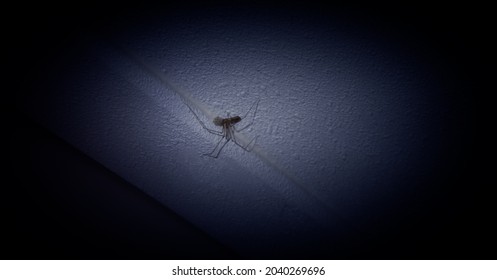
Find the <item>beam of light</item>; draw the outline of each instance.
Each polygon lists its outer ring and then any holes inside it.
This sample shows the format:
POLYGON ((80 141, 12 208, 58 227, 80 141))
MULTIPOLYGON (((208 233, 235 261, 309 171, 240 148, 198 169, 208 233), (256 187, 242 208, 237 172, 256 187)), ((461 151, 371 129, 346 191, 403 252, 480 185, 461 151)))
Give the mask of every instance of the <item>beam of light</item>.
MULTIPOLYGON (((330 205, 321 200, 312 190, 302 183, 298 177, 284 167, 271 156, 259 145, 255 144, 252 152, 267 165, 280 174, 293 184, 312 201, 314 202, 314 206, 318 206, 318 210, 311 211, 310 215, 316 219, 322 227, 329 228, 330 226, 329 221, 332 219, 337 219, 357 233, 358 229, 334 210, 332 209, 330 205)), ((209 106, 191 95, 188 91, 171 81, 167 75, 129 50, 117 44, 112 44, 114 48, 119 50, 134 62, 139 65, 147 72, 158 79, 164 85, 174 91, 191 110, 194 109, 199 111, 210 120, 214 119, 217 115, 209 106)), ((237 141, 244 145, 250 144, 250 139, 242 133, 237 133, 237 141)))
POLYGON ((171 89, 186 103, 190 106, 199 110, 206 116, 210 119, 214 119, 217 115, 205 104, 191 95, 191 94, 174 83, 168 78, 166 74, 160 71, 130 51, 121 46, 114 45, 113 46, 120 50, 125 54, 133 61, 138 64, 142 67, 150 74, 151 74, 157 78, 165 85, 171 89))

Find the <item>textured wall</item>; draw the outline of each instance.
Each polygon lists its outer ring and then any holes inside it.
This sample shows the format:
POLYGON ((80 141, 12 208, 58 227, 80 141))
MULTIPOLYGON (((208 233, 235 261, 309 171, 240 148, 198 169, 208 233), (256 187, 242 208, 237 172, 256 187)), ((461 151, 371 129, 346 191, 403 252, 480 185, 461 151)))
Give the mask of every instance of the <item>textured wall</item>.
POLYGON ((33 113, 40 122, 123 178, 170 208, 183 217, 244 256, 283 256, 290 252, 311 253, 323 248, 353 254, 355 248, 377 235, 395 234, 395 223, 410 217, 425 207, 415 198, 432 196, 438 190, 430 188, 439 172, 447 172, 451 152, 459 148, 455 103, 446 96, 447 86, 441 82, 440 60, 410 44, 405 38, 382 33, 373 28, 344 21, 295 13, 266 14, 249 10, 236 13, 222 9, 206 12, 178 13, 171 17, 153 17, 104 36, 85 38, 85 45, 69 54, 44 77, 45 86, 50 87, 51 95, 31 99, 33 113), (153 72, 165 73, 167 79, 198 102, 195 110, 204 122, 214 129, 208 112, 221 116, 245 114, 256 100, 260 100, 254 123, 243 135, 248 139, 258 136, 254 151, 247 153, 233 143, 228 144, 217 159, 201 156, 214 147, 219 138, 205 131, 185 105, 178 92, 153 72))

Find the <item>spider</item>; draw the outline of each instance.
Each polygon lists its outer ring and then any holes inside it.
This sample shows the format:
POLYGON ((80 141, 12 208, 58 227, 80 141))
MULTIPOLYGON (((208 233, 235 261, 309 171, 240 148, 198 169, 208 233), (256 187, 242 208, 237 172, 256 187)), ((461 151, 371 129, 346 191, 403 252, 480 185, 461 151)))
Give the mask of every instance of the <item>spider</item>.
POLYGON ((222 131, 218 131, 213 129, 208 128, 200 119, 191 107, 185 102, 185 103, 202 127, 205 130, 210 133, 221 137, 217 144, 211 152, 202 154, 204 156, 208 156, 217 159, 223 149, 230 140, 234 142, 238 146, 245 150, 245 151, 249 152, 255 147, 255 142, 250 149, 249 146, 255 141, 257 137, 254 138, 245 146, 239 143, 237 139, 236 133, 240 132, 246 129, 252 125, 254 121, 258 106, 260 100, 257 100, 250 108, 248 112, 243 117, 237 116, 231 117, 229 113, 227 118, 222 118, 218 116, 213 119, 213 124, 216 126, 222 127, 222 131), (253 115, 252 121, 244 127, 240 129, 237 129, 236 125, 246 118, 255 105, 255 109, 253 115), (222 143, 224 139, 224 143, 220 144, 222 143))

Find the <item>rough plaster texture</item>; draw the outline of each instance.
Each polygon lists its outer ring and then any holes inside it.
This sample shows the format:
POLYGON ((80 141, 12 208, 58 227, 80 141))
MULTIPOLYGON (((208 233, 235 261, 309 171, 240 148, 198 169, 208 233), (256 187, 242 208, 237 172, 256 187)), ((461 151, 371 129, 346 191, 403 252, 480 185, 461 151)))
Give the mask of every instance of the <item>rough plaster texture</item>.
MULTIPOLYGON (((295 248, 300 249, 323 239, 336 243, 357 233, 367 233, 390 217, 391 212, 403 213, 412 193, 419 192, 419 178, 434 173, 448 135, 444 129, 448 122, 446 115, 450 107, 441 107, 442 102, 436 93, 441 89, 414 51, 395 45, 395 39, 358 31, 350 33, 337 23, 279 17, 214 15, 203 18, 181 16, 154 20, 116 34, 113 38, 97 39, 65 65, 54 67, 54 80, 46 80, 54 95, 32 102, 39 106, 35 113, 41 122, 72 144, 217 239, 245 255, 295 248), (260 101, 254 124, 244 135, 249 139, 258 136, 255 150, 249 154, 230 142, 217 159, 200 156, 212 149, 219 138, 204 131, 175 91, 138 63, 119 47, 124 48, 167 76, 173 82, 218 115, 243 115, 256 100, 260 101)), ((214 128, 207 116, 196 110, 203 121, 214 128)))

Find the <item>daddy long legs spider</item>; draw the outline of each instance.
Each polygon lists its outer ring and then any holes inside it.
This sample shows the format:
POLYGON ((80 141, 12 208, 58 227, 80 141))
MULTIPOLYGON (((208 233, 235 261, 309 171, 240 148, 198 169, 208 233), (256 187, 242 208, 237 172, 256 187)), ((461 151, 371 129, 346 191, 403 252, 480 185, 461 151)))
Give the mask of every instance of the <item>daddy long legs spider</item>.
POLYGON ((243 117, 238 116, 230 117, 229 112, 227 118, 222 118, 218 116, 213 119, 213 124, 222 128, 222 130, 220 131, 208 128, 186 101, 185 103, 202 127, 204 129, 208 132, 214 135, 221 137, 212 151, 201 155, 206 156, 217 158, 223 149, 230 140, 234 142, 238 146, 244 150, 249 152, 254 148, 256 137, 254 137, 248 144, 244 145, 241 144, 239 139, 237 139, 237 133, 242 131, 248 128, 253 124, 256 114, 258 108, 259 100, 257 100, 250 108, 247 112, 243 117), (247 117, 254 107, 255 105, 255 108, 251 122, 245 126, 239 129, 235 126, 247 117), (254 145, 251 146, 252 142, 254 145))

